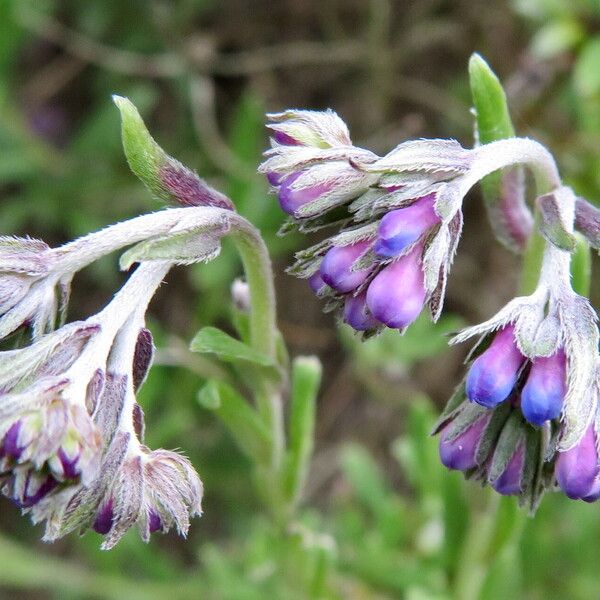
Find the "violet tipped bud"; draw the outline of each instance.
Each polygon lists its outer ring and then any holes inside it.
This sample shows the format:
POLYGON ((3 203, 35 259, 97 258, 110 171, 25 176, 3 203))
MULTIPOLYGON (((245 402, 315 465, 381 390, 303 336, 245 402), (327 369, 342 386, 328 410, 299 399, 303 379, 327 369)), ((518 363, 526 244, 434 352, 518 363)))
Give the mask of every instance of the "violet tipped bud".
POLYGON ((353 267, 360 257, 369 250, 371 243, 367 241, 362 241, 346 246, 334 246, 326 253, 320 267, 320 273, 322 278, 325 283, 340 293, 347 293, 357 288, 363 283, 370 272, 370 269, 355 270, 353 267))
POLYGON ((567 388, 566 373, 566 358, 564 350, 560 350, 548 357, 537 357, 533 359, 530 372, 521 394, 521 409, 527 421, 535 425, 542 425, 545 421, 558 418, 561 412, 567 388))
POLYGON ((355 296, 349 294, 345 300, 343 316, 343 321, 357 331, 367 331, 376 329, 382 325, 372 316, 366 302, 366 291, 355 296))
POLYGON ((483 434, 489 422, 489 416, 484 416, 473 423, 457 436, 450 437, 451 429, 449 424, 441 430, 439 444, 439 453, 440 459, 443 465, 450 469, 464 471, 472 469, 477 466, 477 451, 483 434))
POLYGON ((503 495, 519 495, 523 490, 523 472, 525 464, 525 443, 523 442, 518 445, 505 468, 499 476, 494 480, 490 482, 495 491, 503 495))
POLYGON ((590 425, 578 443, 567 451, 559 452, 556 461, 555 473, 558 484, 562 491, 571 499, 584 499, 589 498, 597 493, 594 483, 600 475, 600 463, 597 446, 597 437, 593 425, 590 425))
POLYGON ((327 285, 323 279, 320 272, 316 271, 308 280, 309 286, 314 293, 318 295, 323 292, 327 285))
POLYGON ((331 160, 313 163, 305 168, 284 173, 277 179, 275 172, 269 171, 269 182, 277 182, 275 186, 277 190, 280 206, 285 212, 296 217, 311 217, 339 205, 343 204, 364 192, 373 178, 356 169, 346 160, 331 160))
POLYGON ((376 254, 383 257, 393 257, 401 254, 403 250, 416 241, 430 228, 441 220, 436 213, 434 208, 436 196, 433 192, 419 199, 408 207, 397 209, 385 214, 378 227, 378 236, 374 248, 376 254))
POLYGON ((516 383, 519 372, 525 359, 518 348, 514 336, 514 329, 513 325, 508 325, 497 333, 489 347, 474 361, 469 370, 466 383, 466 393, 470 400, 488 408, 492 408, 509 397, 516 383))
POLYGON ((374 317, 389 327, 402 330, 415 321, 422 310, 426 299, 426 292, 424 286, 424 278, 420 261, 421 248, 418 246, 408 254, 401 257, 385 267, 373 278, 367 289, 367 304, 374 317))
POLYGON ((336 113, 331 110, 321 112, 304 110, 289 110, 284 112, 266 115, 270 122, 268 126, 272 133, 272 140, 277 144, 285 146, 306 146, 324 149, 341 146, 348 146, 352 144, 346 124, 336 113))

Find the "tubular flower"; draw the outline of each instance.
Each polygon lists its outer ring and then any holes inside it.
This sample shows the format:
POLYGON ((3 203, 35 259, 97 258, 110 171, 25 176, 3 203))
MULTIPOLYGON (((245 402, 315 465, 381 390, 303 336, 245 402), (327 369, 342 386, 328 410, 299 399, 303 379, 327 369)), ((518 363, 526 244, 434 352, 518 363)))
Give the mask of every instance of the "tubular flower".
MULTIPOLYGON (((522 162, 548 161, 547 151, 528 139, 505 140, 468 150, 452 140, 418 140, 403 143, 382 157, 353 145, 346 126, 334 112, 289 111, 268 115, 272 143, 259 170, 266 176, 283 209, 290 217, 280 233, 296 230, 308 232, 327 226, 342 228, 339 232, 323 242, 297 253, 296 262, 288 272, 308 280, 318 295, 328 300, 327 309, 341 309, 346 322, 368 335, 386 326, 404 331, 427 305, 434 320, 440 317, 447 279, 462 231, 462 201, 469 189, 489 172, 522 162), (348 301, 348 297, 362 297, 366 291, 366 318, 351 319, 348 307, 360 304, 348 301)), ((557 174, 550 168, 552 178, 557 174)))

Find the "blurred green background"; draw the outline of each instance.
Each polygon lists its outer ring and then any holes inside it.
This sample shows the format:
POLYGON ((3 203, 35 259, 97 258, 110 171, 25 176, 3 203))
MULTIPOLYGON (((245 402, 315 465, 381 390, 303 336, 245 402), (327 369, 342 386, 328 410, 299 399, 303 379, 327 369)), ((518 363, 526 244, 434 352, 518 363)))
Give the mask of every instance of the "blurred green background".
MULTIPOLYGON (((323 360, 325 377, 319 400, 316 451, 298 522, 283 538, 275 533, 251 488, 248 463, 214 415, 197 403, 197 391, 216 365, 187 352, 187 344, 200 325, 229 326, 228 287, 242 269, 231 247, 213 264, 174 271, 152 305, 152 326, 159 349, 158 363, 141 393, 150 447, 183 448, 197 468, 205 484, 204 516, 193 523, 189 540, 155 536, 147 547, 132 532, 110 553, 99 552, 100 535, 72 536, 50 547, 39 542, 40 533, 5 498, 0 500, 0 599, 244 599, 347 598, 351 599, 600 598, 600 507, 548 495, 534 520, 525 518, 510 499, 502 501, 438 465, 436 441, 427 436, 437 412, 460 377, 465 348, 446 349, 445 335, 462 324, 486 319, 515 293, 519 259, 494 242, 477 191, 466 200, 466 229, 449 287, 446 316, 436 327, 421 319, 403 339, 391 332, 361 345, 326 314, 304 284, 282 273, 293 252, 308 240, 275 236, 283 215, 255 170, 267 142, 263 113, 288 108, 333 108, 348 122, 355 144, 383 153, 409 137, 454 137, 466 145, 473 144, 467 64, 471 52, 480 52, 503 80, 517 131, 546 143, 557 158, 566 181, 589 200, 600 203, 600 0, 157 0, 0 0, 0 233, 38 236, 55 245, 109 223, 159 208, 128 169, 121 147, 118 114, 109 98, 113 92, 133 99, 160 145, 232 197, 240 212, 262 230, 276 264, 279 323, 293 355, 315 353, 323 360)), ((112 256, 77 276, 70 318, 86 316, 105 304, 123 279, 112 256)))

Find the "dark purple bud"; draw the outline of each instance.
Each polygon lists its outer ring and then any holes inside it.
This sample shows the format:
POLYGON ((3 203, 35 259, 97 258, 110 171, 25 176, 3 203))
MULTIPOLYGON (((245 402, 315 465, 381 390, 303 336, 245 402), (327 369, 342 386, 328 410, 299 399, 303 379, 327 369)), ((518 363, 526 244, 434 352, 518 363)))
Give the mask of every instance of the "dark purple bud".
POLYGON ((11 458, 18 461, 24 448, 19 445, 19 433, 21 429, 21 421, 19 420, 10 426, 3 439, 2 444, 0 447, 0 457, 5 458, 3 457, 11 458))
POLYGON ((371 269, 364 269, 356 271, 352 269, 357 260, 368 250, 371 245, 371 241, 362 241, 346 246, 334 246, 326 253, 320 266, 320 273, 322 278, 325 283, 340 293, 346 293, 355 289, 364 282, 371 269))
POLYGON ((135 348, 133 360, 132 379, 134 390, 136 392, 145 379, 152 362, 154 354, 154 347, 152 334, 148 329, 142 328, 139 332, 135 348))
POLYGON ((381 220, 378 230, 378 238, 374 247, 376 254, 383 257, 393 257, 398 255, 407 247, 418 240, 421 235, 440 220, 434 209, 436 195, 432 193, 420 199, 410 206, 389 212, 381 220))
POLYGON ((521 443, 513 454, 504 470, 496 480, 491 482, 492 487, 499 493, 503 495, 517 495, 521 493, 522 489, 521 483, 525 457, 525 444, 521 443))
POLYGON ((148 514, 148 520, 149 532, 152 533, 162 530, 162 522, 160 517, 158 513, 154 510, 150 510, 148 514))
POLYGON ((302 145, 301 142, 296 139, 290 135, 282 131, 278 130, 274 130, 272 136, 275 142, 282 145, 295 146, 302 145))
POLYGON ((319 271, 316 271, 308 280, 309 285, 314 293, 318 295, 324 288, 326 284, 323 280, 319 271))
POLYGON ((298 189, 293 188, 294 183, 304 172, 297 172, 287 176, 281 181, 279 189, 279 202, 282 209, 287 213, 292 215, 300 208, 306 204, 315 200, 331 189, 333 185, 333 181, 327 181, 298 189))
POLYGON ((92 526, 97 533, 104 535, 108 533, 112 528, 114 515, 112 498, 110 498, 102 504, 96 515, 96 517, 92 526))
POLYGON ((283 174, 274 172, 268 172, 266 175, 268 181, 270 185, 276 187, 280 185, 285 176, 283 174))
POLYGON ((76 479, 80 476, 81 472, 77 465, 79 460, 79 453, 76 454, 75 457, 71 457, 66 453, 62 447, 60 447, 57 453, 58 458, 60 461, 64 477, 64 478, 69 479, 76 479))
POLYGON ((521 409, 526 419, 534 425, 542 425, 545 421, 559 418, 566 392, 566 358, 564 350, 560 350, 550 357, 538 357, 534 359, 525 385, 521 394, 521 409))
POLYGON ((455 438, 449 441, 448 436, 451 427, 447 426, 441 431, 439 445, 439 454, 442 464, 450 469, 466 471, 477 466, 476 457, 477 449, 483 433, 489 421, 489 417, 486 416, 476 421, 463 432, 455 438))
POLYGON ((366 303, 366 291, 356 296, 347 295, 345 302, 343 320, 354 329, 358 331, 365 331, 377 328, 382 325, 371 315, 366 303))
POLYGON ((596 436, 592 425, 590 425, 582 438, 574 447, 564 452, 560 452, 556 461, 555 472, 558 483, 563 492, 570 498, 579 499, 588 497, 595 493, 594 483, 600 472, 596 436))
POLYGON ((524 357, 518 349, 514 337, 514 328, 511 324, 497 333, 488 349, 477 358, 470 368, 466 383, 466 393, 470 400, 488 408, 492 408, 509 397, 516 383, 518 373, 524 361, 524 357))
POLYGON ((424 285, 424 278, 420 263, 421 247, 417 247, 407 255, 403 256, 386 267, 374 277, 368 287, 367 294, 367 305, 375 318, 391 328, 403 329, 412 323, 419 315, 424 305, 426 296, 424 285))
POLYGON ((40 475, 36 473, 32 476, 32 472, 30 471, 27 476, 24 492, 20 498, 14 499, 21 508, 27 508, 32 507, 54 490, 58 483, 53 477, 49 475, 42 479, 40 479, 40 475))
POLYGON ((141 406, 135 401, 132 411, 132 417, 134 429, 136 435, 140 441, 144 441, 145 429, 145 418, 143 410, 141 406))

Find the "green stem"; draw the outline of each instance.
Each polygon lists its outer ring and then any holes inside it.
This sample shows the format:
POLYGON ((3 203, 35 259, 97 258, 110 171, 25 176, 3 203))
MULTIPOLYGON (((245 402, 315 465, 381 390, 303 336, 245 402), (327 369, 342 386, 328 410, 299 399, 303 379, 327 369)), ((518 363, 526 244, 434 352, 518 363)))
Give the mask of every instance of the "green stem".
POLYGON ((482 591, 488 575, 504 552, 517 545, 524 527, 526 516, 518 507, 514 498, 508 497, 502 497, 488 490, 489 500, 483 512, 475 516, 467 532, 458 564, 459 565, 453 588, 453 597, 457 600, 477 600, 482 597, 482 591))
POLYGON ((536 206, 534 214, 534 226, 523 254, 521 274, 519 289, 520 295, 529 295, 536 289, 540 274, 546 242, 539 230, 540 214, 536 206))
MULTIPOLYGON (((253 348, 277 361, 277 339, 276 308, 273 273, 268 251, 259 231, 242 217, 236 215, 233 220, 234 227, 231 234, 241 258, 250 294, 250 344, 253 348)), ((285 434, 281 393, 278 385, 266 380, 262 380, 257 391, 256 399, 259 410, 272 434, 273 444, 270 469, 272 484, 277 485, 281 483, 281 470, 285 447, 285 434)), ((281 490, 273 490, 277 497, 281 496, 281 490)))

